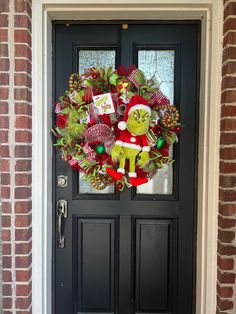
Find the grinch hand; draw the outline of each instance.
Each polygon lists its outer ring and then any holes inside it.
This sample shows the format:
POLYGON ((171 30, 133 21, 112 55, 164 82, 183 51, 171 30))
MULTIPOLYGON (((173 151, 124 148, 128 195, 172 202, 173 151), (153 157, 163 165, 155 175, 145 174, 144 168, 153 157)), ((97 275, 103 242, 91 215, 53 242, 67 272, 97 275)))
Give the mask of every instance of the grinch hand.
POLYGON ((141 167, 145 167, 149 160, 149 154, 150 148, 148 145, 148 140, 146 134, 148 132, 151 113, 151 110, 149 106, 147 101, 140 96, 136 95, 131 98, 124 115, 124 121, 118 123, 118 127, 121 131, 121 132, 111 152, 111 155, 113 162, 119 161, 119 167, 116 172, 116 170, 112 168, 107 168, 107 172, 113 179, 117 180, 121 180, 125 173, 125 169, 126 161, 129 160, 129 176, 131 185, 136 186, 146 183, 149 180, 145 178, 137 178, 137 174, 135 171, 136 164, 141 167))

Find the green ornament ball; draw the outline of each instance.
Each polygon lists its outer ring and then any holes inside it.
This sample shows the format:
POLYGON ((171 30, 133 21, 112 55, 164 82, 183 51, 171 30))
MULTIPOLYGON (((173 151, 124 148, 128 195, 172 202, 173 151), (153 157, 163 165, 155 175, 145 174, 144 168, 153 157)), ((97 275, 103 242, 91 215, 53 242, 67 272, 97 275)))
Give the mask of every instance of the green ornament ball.
POLYGON ((104 145, 100 144, 99 144, 95 146, 95 151, 97 154, 101 154, 105 153, 105 149, 104 145))
POLYGON ((159 137, 157 141, 156 149, 157 147, 157 149, 161 149, 165 147, 166 145, 166 141, 161 137, 159 137))

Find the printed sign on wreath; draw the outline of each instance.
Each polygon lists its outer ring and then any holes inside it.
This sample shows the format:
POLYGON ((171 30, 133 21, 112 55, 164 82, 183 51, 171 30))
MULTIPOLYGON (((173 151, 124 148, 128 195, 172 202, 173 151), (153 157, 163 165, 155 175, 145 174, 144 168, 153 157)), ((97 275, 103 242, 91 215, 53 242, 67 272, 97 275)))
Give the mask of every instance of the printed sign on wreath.
POLYGON ((111 95, 111 93, 106 93, 104 94, 98 95, 93 97, 93 99, 94 105, 97 110, 99 115, 115 113, 115 111, 111 95))

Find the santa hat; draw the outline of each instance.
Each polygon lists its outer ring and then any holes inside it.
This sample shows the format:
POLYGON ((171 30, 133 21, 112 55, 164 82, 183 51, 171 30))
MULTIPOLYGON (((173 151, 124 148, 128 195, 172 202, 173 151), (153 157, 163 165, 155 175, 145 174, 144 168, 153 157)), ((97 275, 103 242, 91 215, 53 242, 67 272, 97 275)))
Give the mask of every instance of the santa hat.
POLYGON ((125 130, 126 128, 126 122, 130 114, 134 111, 138 109, 142 109, 146 110, 149 114, 151 114, 151 110, 147 100, 138 95, 133 95, 135 96, 132 96, 124 114, 124 120, 119 122, 118 124, 118 128, 121 130, 125 130))

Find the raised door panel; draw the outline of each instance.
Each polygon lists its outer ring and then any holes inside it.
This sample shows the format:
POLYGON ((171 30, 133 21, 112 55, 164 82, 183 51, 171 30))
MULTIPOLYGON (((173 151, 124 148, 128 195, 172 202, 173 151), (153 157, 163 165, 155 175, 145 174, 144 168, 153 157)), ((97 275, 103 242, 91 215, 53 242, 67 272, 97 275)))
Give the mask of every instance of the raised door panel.
POLYGON ((74 216, 74 275, 75 287, 74 291, 75 305, 76 308, 75 313, 102 313, 114 313, 116 306, 117 284, 117 277, 118 273, 117 264, 117 223, 116 218, 102 218, 98 217, 94 218, 85 218, 74 216))
POLYGON ((135 219, 135 267, 135 313, 172 313, 175 290, 174 279, 173 275, 174 271, 173 267, 175 258, 174 254, 175 250, 175 231, 176 225, 175 220, 148 219, 135 219))

